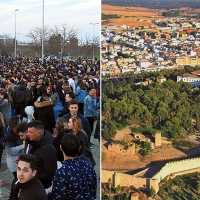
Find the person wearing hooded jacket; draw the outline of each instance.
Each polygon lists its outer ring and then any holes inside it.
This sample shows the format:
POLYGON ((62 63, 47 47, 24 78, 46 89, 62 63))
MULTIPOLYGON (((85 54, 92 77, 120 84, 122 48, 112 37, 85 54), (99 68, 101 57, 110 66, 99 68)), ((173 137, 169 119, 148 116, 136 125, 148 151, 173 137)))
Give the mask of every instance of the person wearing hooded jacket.
POLYGON ((13 100, 16 113, 16 115, 20 115, 20 120, 22 120, 26 115, 24 110, 25 108, 25 102, 27 90, 28 90, 26 86, 23 82, 19 82, 18 84, 19 84, 16 88, 13 93, 13 100))
POLYGON ((53 134, 53 130, 55 127, 56 122, 55 121, 53 107, 49 98, 47 95, 43 95, 40 99, 41 100, 34 102, 35 110, 33 114, 33 116, 35 120, 39 120, 43 123, 44 127, 44 129, 49 131, 52 135, 53 134))
POLYGON ((28 131, 27 136, 31 143, 31 147, 28 152, 29 153, 33 154, 37 159, 37 177, 43 185, 45 189, 47 189, 51 186, 52 182, 52 179, 57 168, 57 153, 55 148, 52 143, 53 142, 53 138, 50 132, 46 130, 44 130, 44 126, 41 121, 37 120, 33 120, 32 122, 28 123, 28 131))

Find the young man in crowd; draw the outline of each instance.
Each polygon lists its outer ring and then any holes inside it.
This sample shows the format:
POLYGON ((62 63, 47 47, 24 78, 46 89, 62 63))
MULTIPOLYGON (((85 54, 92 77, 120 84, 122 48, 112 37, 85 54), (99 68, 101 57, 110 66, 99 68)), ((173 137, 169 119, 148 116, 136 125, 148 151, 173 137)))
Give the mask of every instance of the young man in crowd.
POLYGON ((65 102, 64 107, 62 111, 59 115, 59 117, 61 117, 69 112, 69 110, 68 106, 69 108, 68 103, 73 99, 75 99, 75 96, 73 92, 71 91, 70 91, 66 93, 65 98, 65 102))
POLYGON ((88 93, 84 100, 84 116, 88 119, 90 126, 90 127, 93 132, 93 127, 95 120, 97 120, 99 117, 99 111, 97 110, 97 106, 95 104, 94 97, 96 92, 95 88, 91 87, 90 86, 87 90, 88 93))
POLYGON ((21 154, 19 157, 17 171, 17 177, 20 184, 21 191, 20 192, 19 200, 46 200, 48 199, 43 185, 42 184, 38 179, 36 175, 37 173, 37 158, 34 156, 30 154, 21 154))
POLYGON ((64 156, 64 161, 62 167, 57 170, 54 175, 52 192, 53 193, 49 194, 51 200, 64 200, 68 199, 70 200, 75 199, 94 200, 96 197, 96 191, 97 185, 96 174, 93 166, 88 162, 76 156, 80 149, 80 142, 79 138, 75 135, 71 133, 66 133, 63 137, 61 141, 61 150, 64 156))
POLYGON ((78 102, 74 99, 72 99, 72 100, 68 102, 69 113, 63 116, 63 118, 67 120, 68 123, 70 121, 68 120, 72 117, 77 117, 81 119, 83 129, 86 133, 88 137, 88 139, 89 139, 91 135, 91 131, 92 132, 87 118, 83 116, 79 111, 78 113, 78 102))
POLYGON ((31 148, 29 152, 27 153, 30 153, 37 157, 37 176, 45 188, 46 189, 47 189, 51 186, 52 182, 53 175, 57 168, 57 153, 55 148, 52 143, 53 139, 51 133, 45 130, 44 131, 44 126, 41 121, 37 120, 31 121, 33 122, 28 123, 28 131, 27 136, 29 139, 31 143, 31 148))

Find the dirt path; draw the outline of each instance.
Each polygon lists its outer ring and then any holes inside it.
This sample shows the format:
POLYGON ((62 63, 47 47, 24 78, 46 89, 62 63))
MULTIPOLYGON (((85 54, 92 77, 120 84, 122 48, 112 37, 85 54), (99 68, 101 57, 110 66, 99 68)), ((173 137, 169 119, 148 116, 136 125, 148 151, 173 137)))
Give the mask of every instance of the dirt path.
POLYGON ((188 132, 185 132, 184 135, 185 139, 191 142, 196 144, 200 144, 200 141, 198 141, 196 136, 194 135, 189 135, 188 132))
POLYGON ((115 134, 114 140, 120 140, 118 141, 122 140, 125 134, 130 134, 131 132, 131 131, 128 126, 123 129, 119 131, 117 131, 116 136, 115 134))

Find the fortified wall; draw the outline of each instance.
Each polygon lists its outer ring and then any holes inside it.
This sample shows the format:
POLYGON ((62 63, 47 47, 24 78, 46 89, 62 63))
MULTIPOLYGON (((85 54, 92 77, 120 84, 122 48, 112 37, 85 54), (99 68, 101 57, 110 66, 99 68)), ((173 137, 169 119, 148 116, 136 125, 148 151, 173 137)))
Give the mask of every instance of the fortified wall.
MULTIPOLYGON (((159 182, 161 181, 167 176, 171 174, 174 174, 190 170, 195 169, 198 171, 200 170, 200 158, 189 158, 191 159, 187 159, 179 161, 175 161, 167 163, 162 169, 153 176, 153 178, 158 180, 159 182)), ((188 171, 187 173, 189 173, 188 171)))
MULTIPOLYGON (((133 175, 128 175, 128 174, 113 172, 115 171, 102 170, 102 182, 107 182, 110 177, 113 188, 114 187, 118 186, 116 185, 131 187, 131 186, 135 188, 149 191, 152 187, 157 193, 159 189, 159 184, 161 180, 170 175, 176 176, 177 175, 190 173, 196 171, 200 172, 200 158, 189 158, 191 159, 187 159, 179 161, 175 161, 167 163, 163 166, 161 170, 157 172, 154 176, 150 178, 138 177, 137 174, 133 175)), ((142 171, 144 171, 148 169, 148 168, 144 170, 142 171)))
POLYGON ((149 191, 151 187, 152 187, 158 190, 155 191, 157 191, 160 189, 158 188, 157 188, 159 183, 158 180, 155 180, 151 178, 146 178, 134 176, 135 175, 130 175, 122 173, 114 172, 115 171, 102 170, 102 179, 101 177, 102 182, 108 182, 108 179, 111 179, 111 182, 113 187, 117 187, 117 185, 129 187, 135 187, 133 188, 149 191))
MULTIPOLYGON (((127 149, 124 149, 124 146, 122 144, 114 143, 109 144, 107 148, 109 151, 117 153, 123 155, 129 156, 133 156, 136 152, 136 149, 134 141, 131 146, 127 149)), ((139 133, 140 134, 135 133, 134 135, 135 139, 142 141, 145 141, 150 142, 152 150, 153 149, 156 147, 160 147, 162 145, 162 141, 161 132, 157 132, 155 135, 155 141, 154 143, 148 138, 139 133)))

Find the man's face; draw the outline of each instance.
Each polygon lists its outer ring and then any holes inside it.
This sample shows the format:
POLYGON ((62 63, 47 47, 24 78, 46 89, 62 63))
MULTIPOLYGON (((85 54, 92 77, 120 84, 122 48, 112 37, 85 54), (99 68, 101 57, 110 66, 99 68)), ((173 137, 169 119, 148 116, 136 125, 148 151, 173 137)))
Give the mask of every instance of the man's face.
POLYGON ((66 94, 65 98, 66 102, 68 102, 73 99, 68 95, 70 94, 66 94))
POLYGON ((38 85, 42 85, 42 79, 39 79, 37 83, 38 85))
POLYGON ((32 171, 32 169, 30 167, 30 163, 28 163, 24 161, 19 160, 21 161, 18 162, 17 173, 17 177, 20 183, 25 183, 29 181, 31 179, 36 175, 36 170, 32 171))
POLYGON ((90 79, 94 79, 94 75, 90 75, 90 79))
POLYGON ((77 114, 78 109, 78 105, 77 104, 73 104, 69 106, 69 109, 71 116, 76 116, 77 114))
POLYGON ((36 83, 32 81, 31 84, 31 86, 34 86, 35 84, 36 83))
POLYGON ((96 91, 97 90, 93 89, 89 91, 89 93, 91 96, 95 96, 96 92, 96 91))
POLYGON ((34 127, 30 127, 29 126, 27 135, 31 142, 32 141, 36 141, 36 142, 40 140, 41 138, 41 134, 43 134, 39 131, 37 131, 34 127))
POLYGON ((18 134, 21 140, 26 140, 27 138, 27 133, 28 131, 24 133, 23 132, 19 132, 18 134))
POLYGON ((27 87, 31 87, 31 82, 28 82, 27 85, 27 87))

